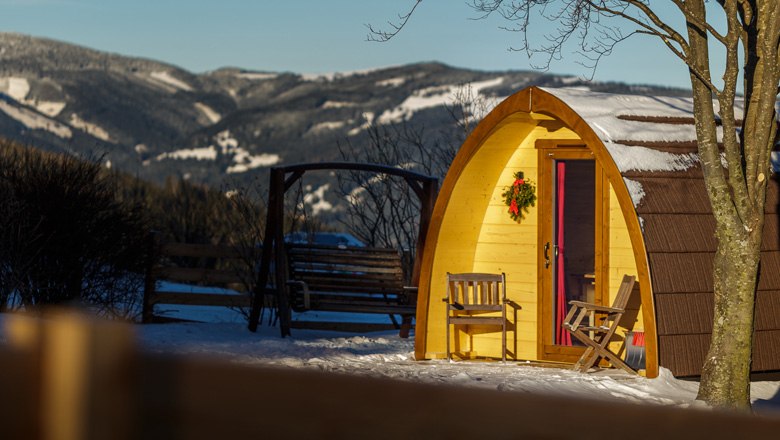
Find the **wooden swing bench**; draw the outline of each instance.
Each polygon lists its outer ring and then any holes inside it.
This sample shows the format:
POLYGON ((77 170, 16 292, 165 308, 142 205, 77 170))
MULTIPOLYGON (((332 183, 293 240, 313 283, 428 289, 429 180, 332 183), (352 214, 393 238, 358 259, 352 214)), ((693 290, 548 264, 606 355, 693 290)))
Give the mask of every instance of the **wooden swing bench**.
POLYGON ((293 243, 286 245, 288 272, 287 284, 291 309, 297 312, 318 311, 400 315, 410 322, 416 311, 416 288, 405 286, 402 256, 396 249, 361 247, 351 247, 293 243))
MULTIPOLYGON (((417 196, 420 206, 420 217, 416 243, 417 257, 408 279, 408 286, 419 286, 420 270, 427 228, 432 215, 438 184, 437 178, 397 167, 377 164, 338 162, 323 162, 272 167, 270 171, 267 218, 257 285, 265 286, 270 282, 269 275, 274 273, 275 291, 272 301, 276 310, 282 337, 291 335, 292 319, 292 310, 315 310, 344 312, 389 314, 396 327, 395 315, 400 314, 404 320, 400 330, 400 337, 408 337, 416 310, 417 288, 406 286, 401 255, 396 251, 351 247, 345 249, 331 246, 284 243, 284 195, 307 172, 320 171, 349 170, 397 177, 405 181, 413 194, 417 196)), ((248 326, 250 331, 256 332, 265 300, 266 289, 256 289, 248 326)))

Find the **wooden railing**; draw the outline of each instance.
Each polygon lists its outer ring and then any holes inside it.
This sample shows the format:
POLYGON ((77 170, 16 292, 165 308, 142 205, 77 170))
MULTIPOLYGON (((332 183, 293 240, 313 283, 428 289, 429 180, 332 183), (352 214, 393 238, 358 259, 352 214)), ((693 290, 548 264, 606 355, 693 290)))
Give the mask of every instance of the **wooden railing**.
POLYGON ((253 250, 248 251, 234 246, 224 245, 177 243, 160 243, 159 237, 153 235, 153 253, 158 257, 153 265, 147 271, 145 283, 142 319, 144 323, 156 321, 153 310, 155 304, 201 305, 209 306, 240 307, 250 307, 252 298, 251 291, 254 285, 256 275, 253 269, 254 259, 253 250), (167 290, 158 286, 160 280, 184 283, 196 283, 203 286, 232 289, 238 293, 233 294, 217 293, 192 293, 175 290, 167 290), (171 259, 207 259, 221 262, 223 266, 211 267, 174 266, 170 264, 171 259))
POLYGON ((712 438, 776 438, 780 428, 780 418, 739 413, 590 400, 572 396, 528 394, 457 386, 434 385, 291 369, 271 369, 236 364, 214 358, 192 358, 154 355, 137 350, 130 326, 66 315, 42 320, 20 317, 8 318, 7 345, 0 345, 0 423, 2 438, 59 440, 104 439, 180 439, 313 438, 363 439, 368 438, 452 438, 597 439, 620 436, 633 439, 712 438))

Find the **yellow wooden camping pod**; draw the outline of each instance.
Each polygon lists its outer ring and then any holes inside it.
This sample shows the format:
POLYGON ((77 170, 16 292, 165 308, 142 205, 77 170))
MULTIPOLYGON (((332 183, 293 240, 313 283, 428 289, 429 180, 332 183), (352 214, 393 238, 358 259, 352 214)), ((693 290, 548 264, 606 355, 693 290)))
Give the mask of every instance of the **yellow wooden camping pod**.
MULTIPOLYGON (((633 340, 643 342, 647 377, 655 377, 663 366, 676 376, 700 376, 711 338, 713 315, 713 262, 716 251, 715 224, 698 157, 692 102, 691 98, 608 94, 575 89, 543 89, 531 87, 508 97, 480 122, 459 150, 444 181, 434 209, 421 262, 415 348, 417 359, 444 357, 446 273, 471 272, 506 273, 506 293, 509 300, 507 345, 508 359, 574 362, 583 349, 569 343, 559 324, 570 299, 611 305, 623 275, 636 276, 633 312, 624 323, 633 340), (536 185, 537 200, 519 224, 512 220, 502 196, 519 170, 536 185)), ((779 163, 774 163, 775 173, 767 182, 764 235, 756 294, 755 322, 751 371, 780 371, 780 239, 780 204, 779 163)), ((501 358, 501 331, 476 325, 458 330, 451 340, 456 356, 501 358)), ((611 349, 638 353, 633 344, 627 349, 618 338, 611 349)), ((736 120, 743 118, 740 103, 734 108, 736 120)))
MULTIPOLYGON (((460 149, 442 185, 428 232, 421 270, 417 316, 416 356, 419 360, 445 357, 445 318, 446 273, 471 272, 505 273, 507 281, 508 359, 574 362, 583 349, 566 343, 558 334, 555 301, 574 299, 589 300, 609 305, 624 273, 637 276, 642 307, 632 330, 645 332, 647 376, 654 377, 658 371, 653 305, 647 259, 639 221, 629 188, 599 133, 559 96, 578 98, 577 92, 551 91, 533 87, 521 91, 506 99, 481 121, 460 149), (518 224, 510 216, 502 194, 513 182, 518 170, 535 184, 538 198, 518 224), (559 285, 564 285, 570 290, 563 299, 559 285), (566 243, 555 241, 565 233, 566 243)), ((455 354, 463 358, 501 357, 501 333, 477 325, 452 335, 455 354)))

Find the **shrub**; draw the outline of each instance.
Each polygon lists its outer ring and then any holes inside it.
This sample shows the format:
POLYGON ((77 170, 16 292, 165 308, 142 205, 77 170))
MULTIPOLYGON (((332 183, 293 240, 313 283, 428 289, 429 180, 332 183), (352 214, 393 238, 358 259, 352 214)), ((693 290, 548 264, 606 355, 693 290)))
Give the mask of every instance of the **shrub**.
POLYGON ((115 180, 101 168, 100 159, 84 160, 65 154, 45 154, 0 140, 0 212, 5 224, 0 235, 0 306, 34 308, 43 304, 85 303, 109 314, 124 313, 136 298, 142 279, 140 275, 147 264, 147 224, 140 206, 118 202, 115 180))

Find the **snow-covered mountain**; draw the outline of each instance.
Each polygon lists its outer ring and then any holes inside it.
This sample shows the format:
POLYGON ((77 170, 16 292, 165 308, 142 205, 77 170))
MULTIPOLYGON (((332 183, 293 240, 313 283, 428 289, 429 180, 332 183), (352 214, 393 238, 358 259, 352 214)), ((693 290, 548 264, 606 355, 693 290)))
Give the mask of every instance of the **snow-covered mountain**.
POLYGON ((160 181, 170 174, 185 175, 196 181, 219 185, 226 176, 250 179, 271 165, 339 159, 337 143, 348 140, 354 145, 365 143, 368 124, 411 123, 433 134, 452 129, 452 120, 443 107, 467 83, 473 91, 496 101, 528 85, 581 87, 626 93, 684 94, 679 90, 620 84, 587 83, 577 78, 522 71, 490 72, 458 69, 435 62, 329 75, 310 75, 282 72, 261 72, 230 68, 197 74, 160 62, 106 53, 65 43, 16 34, 0 33, 0 135, 48 150, 104 155, 104 159, 115 167, 149 180, 160 181))

